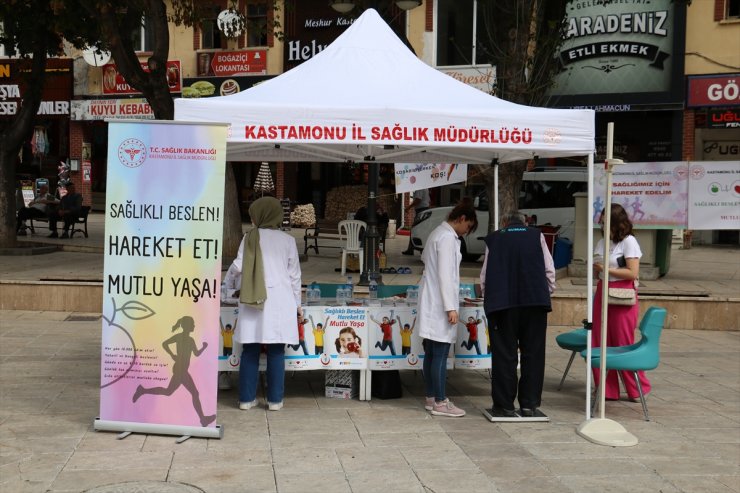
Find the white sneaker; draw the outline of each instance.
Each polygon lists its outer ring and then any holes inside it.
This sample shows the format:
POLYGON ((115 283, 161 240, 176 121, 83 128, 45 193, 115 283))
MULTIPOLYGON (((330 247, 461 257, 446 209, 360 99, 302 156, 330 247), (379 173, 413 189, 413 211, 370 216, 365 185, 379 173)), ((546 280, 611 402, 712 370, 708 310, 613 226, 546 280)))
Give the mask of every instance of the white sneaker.
POLYGON ((257 399, 252 400, 254 401, 248 402, 239 402, 239 409, 242 410, 248 410, 258 405, 258 403, 257 399))
POLYGON ((283 408, 283 401, 281 401, 277 403, 268 403, 268 410, 273 411, 277 411, 283 408))
POLYGON ((433 397, 425 397, 425 402, 424 409, 428 411, 432 411, 435 403, 435 398, 433 397))
POLYGON ((461 417, 466 415, 465 411, 455 406, 449 399, 445 399, 445 401, 439 403, 435 402, 430 414, 435 415, 453 417, 461 417))

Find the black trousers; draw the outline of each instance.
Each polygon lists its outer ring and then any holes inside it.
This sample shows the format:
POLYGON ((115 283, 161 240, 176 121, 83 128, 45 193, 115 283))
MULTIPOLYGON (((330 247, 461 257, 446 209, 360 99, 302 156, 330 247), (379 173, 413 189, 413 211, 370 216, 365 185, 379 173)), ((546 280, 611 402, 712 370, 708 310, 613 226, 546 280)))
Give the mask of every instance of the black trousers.
POLYGON ((489 320, 495 321, 491 334, 492 354, 492 399, 495 407, 510 410, 514 410, 514 401, 517 396, 521 408, 533 409, 540 407, 544 376, 546 331, 547 325, 547 312, 546 308, 530 307, 519 307, 489 313, 489 320), (517 383, 517 348, 521 354, 521 375, 517 383))
POLYGON ((44 218, 48 217, 46 213, 34 207, 24 207, 19 210, 17 215, 16 232, 20 230, 23 222, 29 219, 44 218))
POLYGON ((61 220, 64 224, 64 231, 67 232, 76 218, 79 214, 79 210, 63 214, 59 214, 59 211, 54 211, 49 214, 49 229, 53 232, 57 232, 57 223, 61 220))

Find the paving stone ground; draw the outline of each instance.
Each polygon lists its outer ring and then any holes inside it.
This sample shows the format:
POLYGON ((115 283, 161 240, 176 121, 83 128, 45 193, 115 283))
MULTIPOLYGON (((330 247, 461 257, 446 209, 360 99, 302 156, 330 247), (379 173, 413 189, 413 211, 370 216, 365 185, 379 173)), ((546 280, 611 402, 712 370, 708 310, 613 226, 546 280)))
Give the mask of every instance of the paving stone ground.
MULTIPOLYGON (((287 376, 285 409, 268 413, 263 406, 247 411, 237 410, 235 389, 219 392, 217 422, 224 427, 224 439, 193 439, 177 444, 174 437, 135 434, 119 440, 116 434, 91 429, 99 408, 100 314, 32 311, 0 311, 0 492, 100 492, 169 491, 240 492, 575 492, 740 492, 740 331, 666 330, 661 339, 661 365, 649 374, 654 389, 647 400, 652 421, 644 422, 640 404, 623 401, 607 403, 606 414, 639 438, 638 446, 617 449, 593 444, 576 435, 575 429, 585 418, 585 365, 577 359, 561 392, 556 389, 570 354, 555 346, 554 336, 573 327, 549 327, 543 409, 552 419, 551 423, 495 424, 486 421, 480 410, 490 405, 490 383, 486 371, 455 370, 449 373, 448 389, 452 400, 469 413, 463 418, 433 417, 423 409, 423 387, 420 374, 402 371, 403 398, 366 402, 323 398, 323 372, 297 372, 287 376)), ((90 215, 90 239, 50 240, 36 234, 34 241, 78 246, 81 251, 22 257, 0 257, 0 280, 55 279, 102 280, 104 227, 101 214, 90 215)), ((649 285, 651 290, 707 291, 713 296, 740 299, 740 248, 702 247, 673 251, 670 273, 649 285)), ((304 281, 339 282, 337 250, 324 250, 301 263, 304 281)), ((411 266, 412 275, 385 275, 385 281, 392 284, 416 283, 422 271, 419 256, 401 256, 408 238, 398 236, 387 244, 389 266, 411 266)), ((576 279, 558 279, 560 293, 583 291, 576 279)), ((462 279, 475 280, 481 265, 463 263, 462 279)), ((301 251, 303 230, 293 229, 301 251)))
POLYGON ((116 433, 93 431, 92 424, 98 411, 100 323, 71 312, 0 311, 0 492, 29 492, 101 492, 158 491, 117 489, 128 483, 155 485, 165 481, 175 491, 183 484, 208 492, 510 492, 740 492, 740 332, 668 330, 663 333, 660 367, 649 373, 654 389, 647 400, 652 421, 644 422, 640 404, 623 401, 607 403, 606 414, 639 438, 638 446, 617 449, 593 444, 576 435, 575 428, 585 419, 585 366, 577 360, 561 392, 556 389, 569 355, 554 344, 554 336, 568 327, 549 328, 543 409, 552 419, 551 423, 493 424, 484 419, 480 409, 490 405, 490 387, 487 371, 450 371, 448 386, 451 399, 469 413, 463 418, 433 417, 423 409, 423 384, 418 372, 402 372, 404 395, 401 399, 368 401, 328 399, 323 396, 323 373, 316 371, 287 374, 285 409, 268 413, 263 406, 247 411, 238 411, 236 390, 221 391, 218 400, 218 423, 224 427, 224 439, 191 439, 177 445, 175 437, 135 434, 119 440, 116 433))

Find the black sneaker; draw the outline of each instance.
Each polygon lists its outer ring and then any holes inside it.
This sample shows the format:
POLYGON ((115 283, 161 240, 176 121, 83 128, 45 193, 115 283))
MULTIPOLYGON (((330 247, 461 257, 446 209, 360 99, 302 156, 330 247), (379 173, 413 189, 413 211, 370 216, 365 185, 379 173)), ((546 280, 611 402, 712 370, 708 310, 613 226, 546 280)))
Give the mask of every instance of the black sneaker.
POLYGON ((58 238, 58 234, 55 230, 48 235, 49 238, 58 238))
POLYGON ((548 422, 550 418, 537 408, 521 408, 518 412, 519 416, 522 421, 533 422, 548 422))
POLYGON ((521 419, 515 410, 509 410, 502 408, 494 407, 490 409, 484 409, 483 413, 490 421, 495 422, 509 422, 520 421, 521 419))
POLYGON ((414 255, 414 250, 405 250, 401 252, 403 255, 407 255, 409 256, 414 255))
POLYGON ((68 239, 69 237, 69 235, 67 231, 64 231, 60 237, 62 239, 68 239))

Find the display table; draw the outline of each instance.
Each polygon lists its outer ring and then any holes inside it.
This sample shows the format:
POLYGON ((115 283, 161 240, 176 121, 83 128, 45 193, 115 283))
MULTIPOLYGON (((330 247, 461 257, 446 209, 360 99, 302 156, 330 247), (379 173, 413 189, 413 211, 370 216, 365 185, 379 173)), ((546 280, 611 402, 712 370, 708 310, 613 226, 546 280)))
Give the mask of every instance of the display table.
MULTIPOLYGON (((321 300, 318 305, 303 306, 304 318, 296 327, 299 337, 298 345, 286 345, 285 368, 290 371, 317 370, 360 370, 359 395, 360 400, 370 400, 372 372, 390 370, 421 370, 424 356, 422 342, 416 322, 417 309, 415 305, 406 303, 403 299, 388 298, 380 300, 364 300, 375 306, 365 306, 358 300, 345 305, 324 304, 335 300, 321 300)), ((460 306, 457 339, 448 358, 447 368, 486 369, 491 367, 490 341, 488 334, 488 324, 481 305, 460 306)), ((242 345, 235 343, 233 349, 224 351, 222 337, 219 364, 219 371, 238 371, 242 345)), ((228 327, 235 327, 239 309, 234 306, 224 306, 221 310, 222 336, 228 327)), ((265 362, 261 360, 260 368, 265 369, 265 362)))

